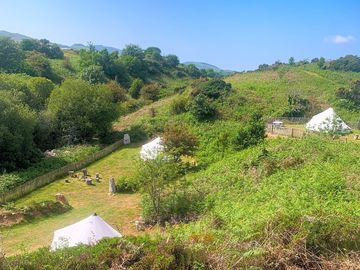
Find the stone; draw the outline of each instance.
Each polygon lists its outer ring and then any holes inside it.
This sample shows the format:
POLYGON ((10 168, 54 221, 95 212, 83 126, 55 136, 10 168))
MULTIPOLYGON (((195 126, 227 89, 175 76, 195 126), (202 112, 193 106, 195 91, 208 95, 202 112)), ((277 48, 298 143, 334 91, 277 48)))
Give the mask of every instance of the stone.
POLYGON ((56 201, 61 203, 63 205, 68 205, 68 202, 64 194, 60 193, 57 193, 55 196, 56 201))
POLYGON ((123 141, 124 145, 130 144, 131 140, 130 139, 130 135, 128 134, 124 134, 124 136, 123 141))
POLYGON ((109 182, 109 193, 114 194, 112 193, 116 193, 116 188, 115 181, 113 177, 110 177, 109 182))

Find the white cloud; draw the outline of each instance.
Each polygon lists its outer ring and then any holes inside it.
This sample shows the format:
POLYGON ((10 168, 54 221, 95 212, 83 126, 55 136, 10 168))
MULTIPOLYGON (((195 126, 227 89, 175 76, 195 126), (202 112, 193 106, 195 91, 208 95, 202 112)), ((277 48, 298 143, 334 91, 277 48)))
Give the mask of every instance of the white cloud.
POLYGON ((355 38, 351 35, 338 35, 334 36, 325 38, 326 41, 337 44, 348 43, 354 40, 355 38))

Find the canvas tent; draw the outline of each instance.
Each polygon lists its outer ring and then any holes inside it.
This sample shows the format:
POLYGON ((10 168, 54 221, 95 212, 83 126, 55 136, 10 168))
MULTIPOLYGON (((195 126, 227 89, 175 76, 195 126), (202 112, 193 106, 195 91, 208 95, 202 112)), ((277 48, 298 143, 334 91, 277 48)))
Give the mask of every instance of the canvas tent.
POLYGON ((160 153, 164 151, 164 147, 162 143, 162 139, 159 137, 157 137, 157 138, 148 143, 143 145, 141 149, 140 154, 141 159, 146 160, 151 160, 156 159, 156 158, 160 153))
POLYGON ((51 250, 55 250, 60 248, 77 246, 78 244, 92 245, 96 244, 100 239, 106 238, 121 237, 122 235, 108 224, 101 218, 95 214, 94 214, 78 222, 63 228, 55 231, 53 239, 51 246, 51 250))
POLYGON ((345 133, 347 133, 351 131, 351 129, 336 113, 332 108, 330 108, 312 117, 310 121, 305 125, 306 129, 310 131, 321 132, 345 133))

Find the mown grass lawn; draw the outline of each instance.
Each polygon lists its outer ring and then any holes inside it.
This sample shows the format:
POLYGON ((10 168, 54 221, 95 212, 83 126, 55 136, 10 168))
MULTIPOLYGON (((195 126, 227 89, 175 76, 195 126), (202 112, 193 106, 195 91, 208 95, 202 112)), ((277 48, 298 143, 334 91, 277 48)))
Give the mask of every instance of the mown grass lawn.
POLYGON ((99 172, 102 178, 101 183, 96 183, 92 186, 87 186, 84 182, 69 177, 70 183, 65 183, 66 178, 60 179, 20 199, 15 202, 16 206, 22 206, 30 204, 32 202, 38 202, 46 200, 54 200, 56 193, 60 192, 65 195, 73 209, 64 214, 43 218, 36 219, 29 223, 22 224, 1 230, 0 249, 8 255, 20 253, 26 251, 30 251, 41 247, 50 245, 54 230, 64 227, 80 220, 90 215, 95 212, 99 215, 111 225, 125 235, 134 235, 138 233, 132 221, 140 217, 140 208, 139 206, 140 198, 139 194, 124 194, 108 195, 108 182, 111 175, 117 179, 122 176, 131 176, 135 171, 136 161, 139 155, 139 145, 132 145, 127 147, 123 147, 89 166, 88 170, 91 176, 95 179, 95 173, 99 172))

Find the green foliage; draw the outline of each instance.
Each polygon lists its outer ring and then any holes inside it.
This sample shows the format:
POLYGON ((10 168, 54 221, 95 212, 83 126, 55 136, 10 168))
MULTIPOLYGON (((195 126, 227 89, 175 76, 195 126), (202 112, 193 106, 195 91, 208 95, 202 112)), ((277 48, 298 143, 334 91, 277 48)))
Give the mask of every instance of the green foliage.
POLYGON ((347 71, 360 72, 360 57, 353 55, 346 55, 345 57, 341 57, 338 59, 330 62, 328 68, 331 70, 338 70, 347 71))
POLYGON ((290 66, 294 66, 295 65, 295 61, 294 57, 290 57, 288 63, 290 66))
POLYGON ((32 96, 32 100, 31 107, 37 110, 41 110, 46 108, 47 102, 48 99, 55 86, 50 80, 43 78, 31 78, 29 81, 28 85, 30 92, 32 96))
POLYGON ((53 81, 58 84, 61 80, 53 71, 49 60, 42 54, 35 51, 32 52, 29 52, 26 56, 26 73, 32 76, 40 77, 44 77, 53 81))
POLYGON ((346 89, 343 87, 339 88, 336 92, 336 97, 345 101, 345 103, 342 103, 343 106, 348 108, 349 109, 358 109, 360 106, 360 80, 355 80, 357 81, 352 82, 350 86, 350 89, 346 89))
POLYGON ((139 183, 137 179, 133 177, 122 177, 116 181, 116 188, 117 192, 124 193, 133 193, 139 190, 139 183))
POLYGON ((194 117, 200 121, 208 120, 213 118, 216 114, 216 109, 214 105, 209 98, 204 95, 200 94, 194 98, 190 104, 190 106, 189 110, 194 117))
POLYGON ((171 156, 175 158, 175 160, 179 160, 181 156, 187 155, 190 156, 193 154, 198 143, 196 136, 192 132, 188 126, 182 123, 171 123, 166 125, 164 130, 163 137, 163 143, 165 147, 167 153, 171 156))
POLYGON ((165 220, 163 214, 163 201, 166 193, 166 189, 172 181, 173 181, 179 176, 180 172, 179 165, 160 156, 153 160, 148 160, 140 162, 138 170, 137 178, 142 191, 144 195, 143 206, 143 216, 147 222, 154 223, 163 223, 165 220))
POLYGON ((140 92, 144 84, 143 83, 141 79, 134 79, 132 83, 130 88, 129 89, 129 93, 131 96, 131 97, 136 99, 139 98, 140 94, 140 92))
POLYGON ((28 166, 39 158, 40 154, 33 141, 33 134, 36 122, 35 115, 27 106, 22 104, 20 100, 8 93, 0 92, 0 170, 13 170, 17 168, 24 168, 28 166))
POLYGON ((64 58, 64 54, 63 52, 57 44, 50 43, 48 40, 44 39, 37 40, 33 39, 23 39, 19 44, 21 49, 25 51, 35 51, 43 54, 52 59, 62 59, 64 58))
POLYGON ((80 74, 80 78, 85 81, 86 81, 91 84, 95 84, 102 83, 106 82, 106 78, 102 68, 101 66, 91 65, 85 68, 84 68, 80 74))
POLYGON ((231 84, 227 83, 224 81, 220 79, 210 79, 212 80, 207 80, 198 84, 195 89, 195 90, 192 95, 196 95, 201 94, 211 99, 215 100, 223 96, 226 96, 231 90, 231 84))
POLYGON ((117 111, 112 101, 113 99, 111 91, 103 86, 97 85, 93 86, 82 81, 74 80, 65 80, 63 84, 52 92, 49 101, 48 109, 56 124, 57 130, 63 140, 70 142, 89 140, 95 136, 103 137, 110 131, 112 122, 117 116, 117 111))
POLYGON ((0 72, 15 73, 20 72, 23 70, 24 60, 24 54, 19 48, 17 43, 9 38, 0 37, 0 72))
POLYGON ((112 93, 113 98, 113 102, 117 103, 119 102, 123 102, 127 100, 126 91, 120 84, 115 81, 109 81, 106 85, 106 86, 112 93))
POLYGON ((174 114, 179 114, 183 113, 187 111, 188 99, 182 96, 177 96, 172 102, 170 106, 171 113, 174 114))
POLYGON ((262 119, 262 115, 258 113, 254 113, 251 117, 251 120, 242 127, 239 131, 235 139, 235 145, 236 149, 243 149, 253 145, 255 145, 264 140, 265 136, 265 125, 263 120, 262 119))
POLYGON ((140 96, 145 100, 149 100, 154 101, 158 100, 159 95, 161 87, 162 87, 160 84, 156 83, 151 83, 143 86, 140 91, 140 96))
POLYGON ((288 117, 304 117, 310 110, 310 103, 308 99, 302 97, 302 96, 299 92, 295 92, 293 91, 288 97, 288 107, 287 111, 283 114, 283 116, 288 117))

